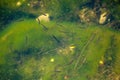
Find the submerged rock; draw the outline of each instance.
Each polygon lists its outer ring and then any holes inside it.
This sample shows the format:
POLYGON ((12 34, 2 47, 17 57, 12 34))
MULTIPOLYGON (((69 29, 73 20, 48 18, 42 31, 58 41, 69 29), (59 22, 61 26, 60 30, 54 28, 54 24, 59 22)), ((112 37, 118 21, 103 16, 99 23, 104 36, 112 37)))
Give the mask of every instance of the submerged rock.
POLYGON ((107 12, 105 12, 100 15, 99 24, 104 24, 106 22, 107 18, 107 12))
POLYGON ((101 8, 100 10, 101 14, 100 12, 99 24, 105 24, 109 22, 110 22, 110 14, 109 10, 105 8, 101 8))
POLYGON ((46 21, 44 22, 49 22, 50 21, 49 16, 49 15, 50 14, 46 13, 42 15, 41 15, 37 18, 36 19, 37 22, 46 21))
POLYGON ((97 18, 95 17, 97 17, 95 13, 92 9, 87 8, 83 8, 79 13, 79 17, 81 21, 82 22, 86 22, 84 23, 91 22, 96 22, 97 20, 97 18))
POLYGON ((100 8, 99 13, 101 14, 98 15, 94 9, 86 8, 82 8, 84 9, 80 10, 79 15, 79 19, 80 17, 81 22, 86 23, 91 22, 95 23, 104 24, 109 23, 111 20, 110 14, 109 10, 108 10, 105 8, 100 8))

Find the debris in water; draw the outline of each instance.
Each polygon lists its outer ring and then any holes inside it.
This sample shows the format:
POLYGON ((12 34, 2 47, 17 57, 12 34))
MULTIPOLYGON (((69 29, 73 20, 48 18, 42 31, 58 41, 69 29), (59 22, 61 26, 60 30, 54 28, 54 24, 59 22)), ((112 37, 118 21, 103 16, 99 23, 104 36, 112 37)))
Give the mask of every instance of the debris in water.
POLYGON ((52 58, 51 57, 50 62, 54 62, 54 58, 52 58))
POLYGON ((68 80, 68 76, 66 74, 64 77, 64 80, 68 80))
POLYGON ((101 59, 99 62, 100 65, 103 65, 104 63, 101 59))
POLYGON ((75 45, 74 47, 73 45, 69 47, 70 51, 73 51, 75 49, 75 45))
POLYGON ((22 4, 19 0, 16 4, 16 6, 21 6, 22 4))

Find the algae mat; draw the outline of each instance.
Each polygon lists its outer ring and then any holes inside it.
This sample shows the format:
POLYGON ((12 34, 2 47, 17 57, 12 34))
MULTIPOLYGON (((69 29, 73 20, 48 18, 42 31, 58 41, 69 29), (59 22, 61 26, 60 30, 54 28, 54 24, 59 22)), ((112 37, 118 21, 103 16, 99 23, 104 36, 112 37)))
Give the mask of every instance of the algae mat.
POLYGON ((93 24, 89 25, 85 24, 66 22, 59 22, 59 23, 55 21, 47 22, 43 22, 40 24, 35 21, 36 20, 30 19, 26 19, 19 21, 15 21, 8 25, 7 24, 8 27, 0 33, 0 80, 54 80, 96 80, 94 79, 101 80, 119 80, 120 72, 120 63, 119 65, 120 59, 120 33, 109 29, 104 26, 101 26, 93 24))

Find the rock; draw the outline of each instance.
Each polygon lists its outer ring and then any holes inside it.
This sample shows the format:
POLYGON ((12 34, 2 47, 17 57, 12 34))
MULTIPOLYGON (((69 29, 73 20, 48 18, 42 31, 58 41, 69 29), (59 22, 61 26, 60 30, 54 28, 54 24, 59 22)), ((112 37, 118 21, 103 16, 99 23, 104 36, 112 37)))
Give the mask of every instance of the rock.
POLYGON ((40 21, 49 22, 50 21, 49 16, 49 14, 47 13, 42 15, 41 15, 37 18, 36 19, 37 22, 42 22, 40 21))
POLYGON ((92 9, 87 8, 83 8, 79 13, 79 17, 81 21, 82 22, 86 22, 84 23, 91 22, 96 22, 97 20, 97 18, 95 17, 97 17, 95 13, 92 9))
POLYGON ((105 12, 100 15, 99 24, 105 24, 105 23, 107 19, 107 12, 105 12))
POLYGON ((111 21, 110 12, 108 9, 103 7, 103 9, 101 6, 100 10, 101 14, 100 12, 99 23, 100 24, 105 24, 111 21))

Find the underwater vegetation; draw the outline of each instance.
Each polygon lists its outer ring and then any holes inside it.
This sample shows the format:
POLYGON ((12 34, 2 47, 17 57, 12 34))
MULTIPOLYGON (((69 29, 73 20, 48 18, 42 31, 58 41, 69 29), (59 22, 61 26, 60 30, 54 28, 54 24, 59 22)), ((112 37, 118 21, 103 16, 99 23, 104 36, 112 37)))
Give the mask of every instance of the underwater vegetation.
POLYGON ((7 28, 0 33, 0 79, 3 80, 57 80, 96 80, 94 79, 101 80, 119 80, 120 78, 120 63, 119 65, 120 57, 120 53, 119 55, 120 49, 120 32, 116 31, 110 29, 99 25, 93 24, 87 25, 89 24, 82 24, 67 22, 61 22, 59 23, 55 21, 46 22, 42 22, 43 25, 39 24, 35 19, 25 19, 22 21, 16 21, 9 24, 7 28), (47 29, 47 30, 42 27, 44 25, 47 29))
POLYGON ((120 22, 120 1, 118 0, 0 0, 0 15, 1 13, 0 20, 0 80, 120 80, 120 22))

